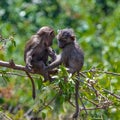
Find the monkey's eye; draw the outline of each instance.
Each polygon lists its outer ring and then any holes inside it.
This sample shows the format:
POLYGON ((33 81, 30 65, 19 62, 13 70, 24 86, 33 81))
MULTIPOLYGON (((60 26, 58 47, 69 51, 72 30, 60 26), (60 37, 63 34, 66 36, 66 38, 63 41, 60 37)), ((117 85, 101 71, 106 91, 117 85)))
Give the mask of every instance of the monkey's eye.
POLYGON ((62 40, 60 41, 66 41, 68 39, 65 37, 60 39, 62 40))

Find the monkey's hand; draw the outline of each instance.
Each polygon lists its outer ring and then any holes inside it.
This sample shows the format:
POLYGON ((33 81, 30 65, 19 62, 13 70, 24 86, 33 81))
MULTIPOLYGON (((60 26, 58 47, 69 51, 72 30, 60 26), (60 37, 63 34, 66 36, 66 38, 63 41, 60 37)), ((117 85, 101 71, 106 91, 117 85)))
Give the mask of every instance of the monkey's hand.
POLYGON ((30 64, 26 64, 26 68, 28 71, 32 71, 32 65, 30 64))
POLYGON ((50 63, 56 60, 57 56, 56 52, 50 47, 46 50, 48 50, 48 53, 51 58, 50 63))

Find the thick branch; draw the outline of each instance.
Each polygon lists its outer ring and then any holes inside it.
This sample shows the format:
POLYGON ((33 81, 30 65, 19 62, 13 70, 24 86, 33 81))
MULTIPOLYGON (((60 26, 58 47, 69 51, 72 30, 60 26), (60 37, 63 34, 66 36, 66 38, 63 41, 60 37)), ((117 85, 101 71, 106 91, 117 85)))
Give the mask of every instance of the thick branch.
MULTIPOLYGON (((8 61, 10 62, 1 61, 0 59, 0 66, 10 68, 15 70, 19 70, 27 72, 34 74, 41 74, 38 70, 37 72, 29 71, 25 68, 27 67, 21 65, 15 64, 13 60, 8 61)), ((48 72, 51 74, 53 74, 57 73, 57 70, 53 70, 48 72)))
POLYGON ((0 60, 0 66, 9 68, 17 70, 26 71, 27 71, 25 67, 25 66, 15 64, 11 64, 11 62, 5 62, 0 60))
POLYGON ((13 60, 8 61, 10 62, 1 61, 0 59, 0 66, 10 68, 15 70, 19 70, 27 72, 34 74, 41 74, 38 72, 28 71, 25 66, 20 65, 16 64, 15 64, 13 60))

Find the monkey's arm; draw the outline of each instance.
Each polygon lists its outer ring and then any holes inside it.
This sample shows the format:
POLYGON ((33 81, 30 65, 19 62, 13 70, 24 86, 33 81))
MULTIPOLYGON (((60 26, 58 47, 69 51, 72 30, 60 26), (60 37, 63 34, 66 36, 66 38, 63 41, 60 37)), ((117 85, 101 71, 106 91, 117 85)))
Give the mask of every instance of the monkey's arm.
POLYGON ((26 53, 26 68, 29 70, 31 70, 32 64, 31 66, 32 54, 33 49, 30 50, 30 51, 26 53))
POLYGON ((32 65, 31 64, 32 56, 34 52, 36 47, 38 46, 39 42, 37 37, 35 36, 34 35, 31 39, 31 40, 28 41, 26 45, 24 55, 24 59, 26 63, 26 68, 29 70, 31 70, 32 65))
POLYGON ((51 65, 46 66, 45 70, 49 71, 53 69, 61 64, 62 64, 62 62, 61 55, 58 55, 56 60, 50 64, 51 65))
POLYGON ((52 62, 56 60, 57 58, 57 56, 54 50, 50 47, 48 49, 48 55, 50 56, 51 60, 50 62, 52 62))

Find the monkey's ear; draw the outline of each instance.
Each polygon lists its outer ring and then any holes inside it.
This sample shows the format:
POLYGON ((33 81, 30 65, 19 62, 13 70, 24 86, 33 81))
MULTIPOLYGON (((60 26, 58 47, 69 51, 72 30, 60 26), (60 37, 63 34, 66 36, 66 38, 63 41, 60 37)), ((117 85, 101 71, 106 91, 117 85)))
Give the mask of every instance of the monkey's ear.
POLYGON ((54 31, 50 31, 49 35, 51 36, 55 36, 55 35, 54 31))
POLYGON ((73 40, 75 40, 75 36, 71 36, 71 38, 70 36, 71 40, 75 41, 73 40))

